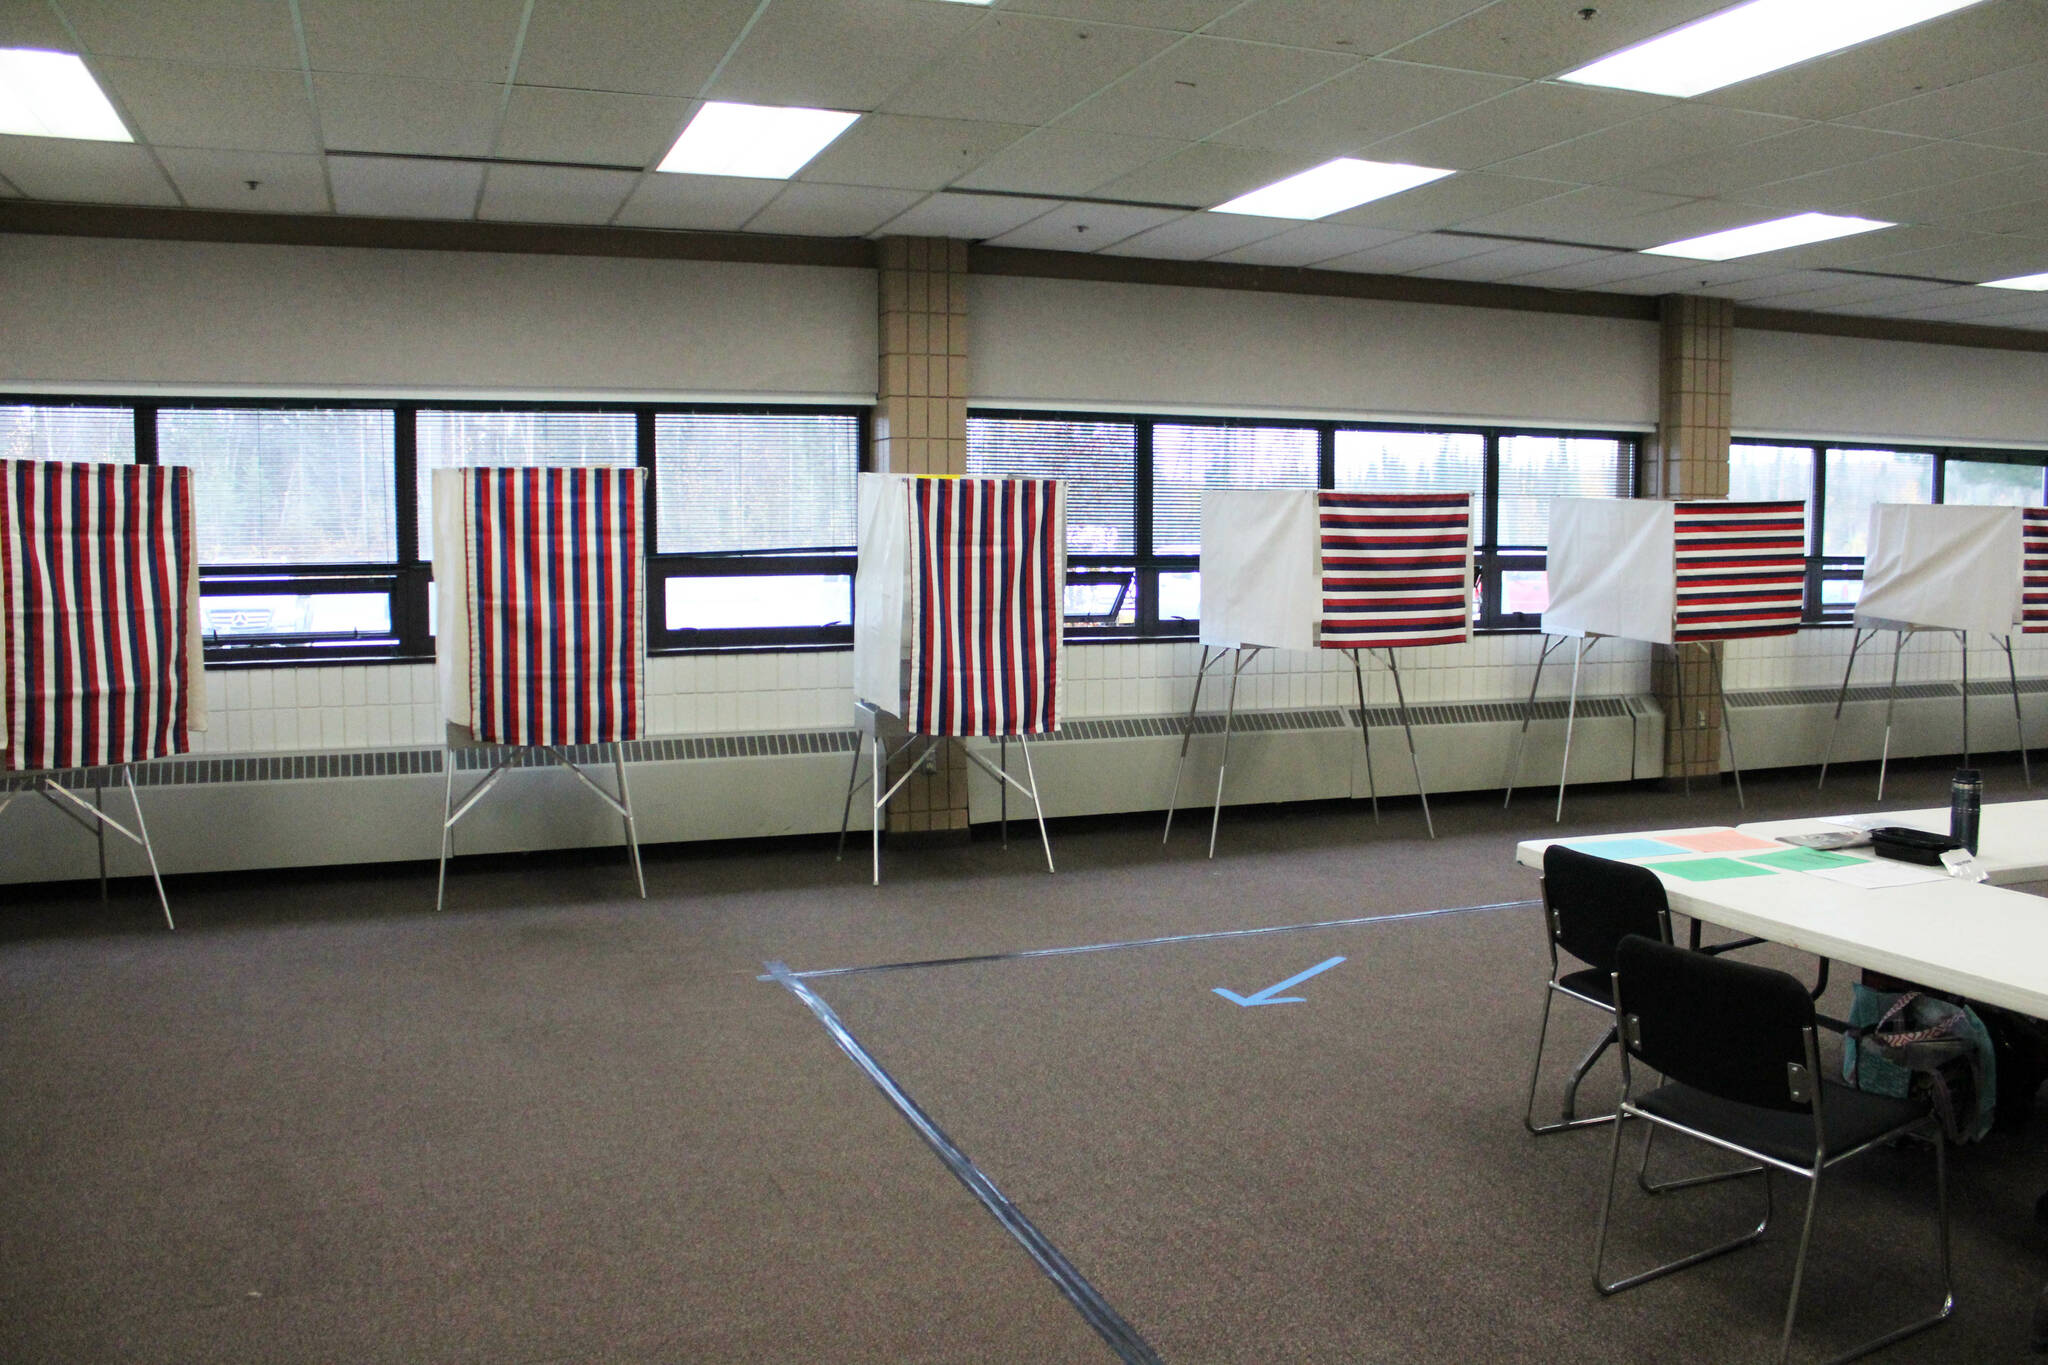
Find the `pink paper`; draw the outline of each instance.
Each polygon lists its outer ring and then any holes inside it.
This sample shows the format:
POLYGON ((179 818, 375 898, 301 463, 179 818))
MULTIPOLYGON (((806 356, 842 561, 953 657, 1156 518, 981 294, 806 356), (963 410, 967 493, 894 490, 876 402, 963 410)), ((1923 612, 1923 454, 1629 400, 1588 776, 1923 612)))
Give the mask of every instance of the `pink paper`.
POLYGON ((1664 835, 1657 836, 1661 841, 1701 853, 1726 853, 1777 849, 1783 846, 1775 842, 1744 834, 1729 827, 1688 834, 1664 835))

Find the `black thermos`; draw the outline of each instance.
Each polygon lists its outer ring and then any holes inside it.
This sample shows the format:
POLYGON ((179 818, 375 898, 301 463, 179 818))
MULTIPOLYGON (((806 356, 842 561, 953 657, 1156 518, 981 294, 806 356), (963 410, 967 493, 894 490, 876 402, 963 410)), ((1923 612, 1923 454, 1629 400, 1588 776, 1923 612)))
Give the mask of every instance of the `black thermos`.
POLYGON ((1960 769, 1955 772, 1951 787, 1951 821, 1950 836, 1959 841, 1973 855, 1978 851, 1980 814, 1983 785, 1980 770, 1960 769))

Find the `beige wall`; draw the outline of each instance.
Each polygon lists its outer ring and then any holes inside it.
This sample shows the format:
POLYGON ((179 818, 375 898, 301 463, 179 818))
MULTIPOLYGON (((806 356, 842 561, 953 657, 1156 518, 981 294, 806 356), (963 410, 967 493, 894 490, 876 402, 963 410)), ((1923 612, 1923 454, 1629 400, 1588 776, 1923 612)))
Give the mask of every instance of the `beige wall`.
POLYGON ((1744 330, 1738 327, 1734 347, 1733 427, 1738 435, 1841 437, 1926 443, 1977 443, 2039 448, 2048 447, 2048 354, 1744 330))

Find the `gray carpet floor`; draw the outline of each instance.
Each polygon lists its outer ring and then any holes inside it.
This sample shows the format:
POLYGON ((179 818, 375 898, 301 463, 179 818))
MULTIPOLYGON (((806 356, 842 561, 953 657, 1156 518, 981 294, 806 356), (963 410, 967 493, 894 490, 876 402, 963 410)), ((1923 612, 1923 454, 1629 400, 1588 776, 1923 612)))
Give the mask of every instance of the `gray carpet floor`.
MULTIPOLYGON (((1526 901, 1535 878, 1511 863, 1514 840, 1554 830, 1541 792, 1502 812, 1497 794, 1438 800, 1433 843, 1414 803, 1229 810, 1212 863, 1192 822, 1163 848, 1154 816, 1056 825, 1060 874, 1047 877, 1032 841, 888 852, 879 890, 821 840, 650 849, 645 903, 617 854, 458 862, 438 916, 430 866, 176 880, 179 931, 163 931, 144 887, 12 887, 0 895, 0 1358, 9 1361, 1108 1361, 1110 1350, 789 992, 759 977, 770 959, 802 973, 1526 901)), ((809 982, 898 1081, 1166 1361, 1730 1360, 1767 1358, 1791 1256, 1788 1237, 1608 1301, 1590 1288, 1592 1220, 1609 1141, 1603 1129, 1533 1140, 1519 1122, 1545 961, 1535 911, 1528 905, 1291 932, 820 976, 809 982), (1211 989, 1255 990, 1339 954, 1293 1006, 1241 1011, 1211 989)), ((1952 1167, 1960 1306, 1954 1321, 1880 1359, 2018 1361, 2048 1252, 2031 1207, 2048 1176, 2039 1121, 1959 1153, 1952 1167)), ((1927 1153, 1883 1152, 1824 1200, 1802 1344, 1810 1359, 1924 1297, 1931 1247, 1927 1153)), ((1754 775, 1743 812, 1729 789, 1587 788, 1567 800, 1564 833, 1665 827, 1871 807, 1872 772, 1850 767, 1817 799, 1809 771, 1754 775)), ((1624 1204, 1623 1257, 1648 1258, 1754 1218, 1756 1180, 1624 1204)), ((1888 807, 1940 804, 1946 768, 1894 764, 1888 807)), ((1554 1073, 1598 1028, 1567 1015, 1554 1073)), ((1989 798, 2023 796, 2016 767, 1990 765, 1989 798)))

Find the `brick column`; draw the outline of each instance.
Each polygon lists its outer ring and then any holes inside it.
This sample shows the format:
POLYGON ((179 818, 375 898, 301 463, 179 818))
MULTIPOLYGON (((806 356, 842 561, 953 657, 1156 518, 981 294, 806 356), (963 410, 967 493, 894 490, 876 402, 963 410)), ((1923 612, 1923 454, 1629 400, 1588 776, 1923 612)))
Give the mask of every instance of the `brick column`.
MULTIPOLYGON (((1673 295, 1660 300, 1660 413, 1655 445, 1644 472, 1647 494, 1670 499, 1722 497, 1728 494, 1734 303, 1723 299, 1673 295)), ((1683 692, 1688 715, 1679 716, 1680 687, 1667 652, 1659 649, 1653 668, 1653 688, 1668 717, 1664 759, 1668 776, 1718 775, 1722 750, 1721 701, 1715 682, 1716 663, 1723 645, 1683 648, 1683 692)))
MULTIPOLYGON (((886 472, 953 475, 966 473, 966 317, 967 243, 940 238, 892 237, 879 242, 879 334, 878 401, 873 417, 873 468, 886 472)), ((912 778, 892 801, 887 816, 889 831, 925 835, 956 831, 963 838, 968 829, 967 764, 954 744, 942 744, 935 754, 935 770, 912 778)), ((888 777, 893 782, 903 771, 899 766, 888 777)))

